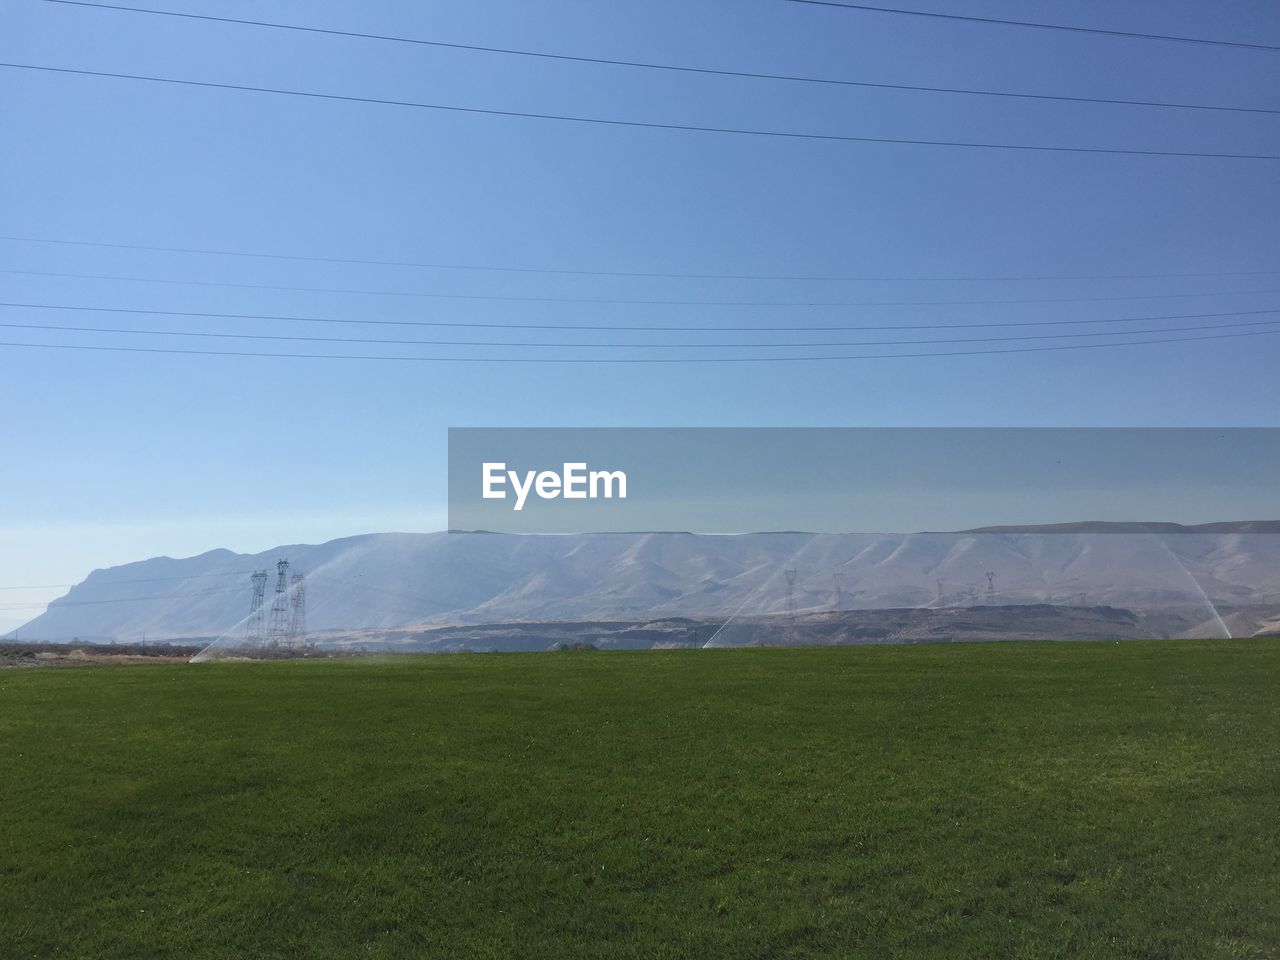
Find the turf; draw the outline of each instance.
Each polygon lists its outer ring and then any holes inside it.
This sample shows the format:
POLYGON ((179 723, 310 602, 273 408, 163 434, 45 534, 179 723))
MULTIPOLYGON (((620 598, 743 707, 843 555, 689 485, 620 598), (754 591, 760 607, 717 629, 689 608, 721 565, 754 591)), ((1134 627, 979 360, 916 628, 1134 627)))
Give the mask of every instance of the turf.
POLYGON ((1280 640, 416 656, 391 660, 160 665, 0 671, 0 957, 167 958, 634 958, 1195 958, 1280 957, 1280 640))

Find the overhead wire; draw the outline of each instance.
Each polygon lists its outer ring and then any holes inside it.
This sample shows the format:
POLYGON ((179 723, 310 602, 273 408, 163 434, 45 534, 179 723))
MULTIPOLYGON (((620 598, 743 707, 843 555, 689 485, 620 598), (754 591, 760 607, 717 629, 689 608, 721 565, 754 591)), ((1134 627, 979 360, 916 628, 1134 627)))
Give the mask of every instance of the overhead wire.
POLYGON ((242 251, 212 248, 170 246, 14 235, 0 235, 0 241, 88 247, 317 263, 559 275, 668 279, 842 282, 980 282, 1145 280, 1269 276, 1280 275, 1280 270, 1111 274, 1078 274, 1038 275, 1030 274, 980 275, 865 275, 672 272, 600 270, 377 259, 242 251))
POLYGON ((846 2, 842 0, 788 0, 794 3, 895 15, 985 24, 1070 32, 1127 38, 1236 48, 1270 52, 1280 51, 1280 45, 1266 44, 1180 35, 1149 33, 1072 25, 928 11, 846 2))
POLYGON ((1011 305, 1116 302, 1276 294, 1280 288, 1076 297, 978 298, 910 300, 824 300, 815 298, 789 301, 770 300, 648 299, 609 297, 576 297, 449 293, 429 291, 399 291, 382 289, 246 283, 227 281, 199 280, 0 268, 0 274, 67 279, 77 279, 238 289, 489 302, 556 303, 589 305, 696 306, 747 308, 807 308, 992 305, 1011 305))
POLYGON ((939 147, 1003 151, 1171 158, 1270 161, 1280 160, 1280 154, 1216 151, 1145 149, 1015 143, 994 141, 976 141, 818 133, 596 117, 567 114, 485 108, 376 97, 369 97, 265 86, 164 77, 147 74, 81 69, 0 61, 0 68, 104 79, 113 79, 197 88, 315 99, 324 101, 400 107, 473 115, 528 119, 576 124, 703 133, 744 137, 830 142, 939 147))
POLYGON ((751 71, 744 71, 623 59, 561 54, 487 45, 470 44, 388 34, 380 34, 296 24, 75 0, 45 0, 60 5, 182 19, 192 21, 257 27, 319 35, 566 62, 793 83, 1030 100, 1280 115, 1280 109, 1227 105, 1048 94, 858 80, 751 71))
POLYGON ((476 347, 590 349, 733 349, 887 346, 983 343, 1126 336, 1212 330, 1280 324, 1280 320, 1253 320, 1226 324, 1196 325, 1143 330, 1097 331, 1074 333, 1008 335, 987 337, 938 338, 905 340, 772 342, 760 343, 694 343, 672 342, 644 343, 595 343, 531 341, 437 340, 386 338, 325 337, 276 334, 234 333, 222 331, 185 331, 35 323, 0 322, 0 328, 67 332, 273 341, 278 342, 331 343, 373 345, 457 346, 476 347))
POLYGON ((662 358, 611 357, 586 358, 427 356, 293 353, 213 350, 54 343, 0 342, 0 347, 173 355, 386 362, 514 364, 705 364, 816 362, 905 359, 928 357, 951 357, 1094 349, 1218 340, 1276 334, 1280 329, 1118 342, 935 352, 806 356, 662 358))
POLYGON ((1277 312, 1277 308, 1101 318, 1075 318, 1055 320, 1030 320, 866 325, 706 325, 702 324, 668 325, 534 323, 505 323, 461 321, 348 318, 225 312, 160 310, 140 308, 0 301, 0 308, 50 310, 216 319, 235 319, 316 323, 450 328, 556 330, 694 332, 812 332, 826 331, 861 332, 907 330, 932 330, 1051 326, 1141 322, 1265 315, 1277 312))

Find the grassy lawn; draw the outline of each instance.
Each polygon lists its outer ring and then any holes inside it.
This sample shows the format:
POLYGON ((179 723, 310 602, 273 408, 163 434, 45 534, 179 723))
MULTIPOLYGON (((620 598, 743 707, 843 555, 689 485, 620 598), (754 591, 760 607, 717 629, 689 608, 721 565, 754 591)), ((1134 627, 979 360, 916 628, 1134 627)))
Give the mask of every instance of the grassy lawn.
POLYGON ((1280 957, 1280 640, 433 656, 386 660, 131 666, 0 671, 0 957, 167 958, 659 958, 1175 958, 1280 957))

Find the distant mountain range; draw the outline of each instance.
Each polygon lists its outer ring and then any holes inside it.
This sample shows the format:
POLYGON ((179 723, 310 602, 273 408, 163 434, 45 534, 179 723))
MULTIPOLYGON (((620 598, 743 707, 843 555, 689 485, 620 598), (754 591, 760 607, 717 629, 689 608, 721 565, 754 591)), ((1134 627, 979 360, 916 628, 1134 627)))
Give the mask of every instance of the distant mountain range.
POLYGON ((1189 623, 1210 625, 1216 632, 1249 633, 1280 607, 1280 521, 1247 521, 1186 527, 1175 524, 1072 524, 949 533, 832 535, 781 533, 716 536, 684 533, 541 536, 473 533, 369 534, 316 545, 286 545, 251 556, 220 549, 185 559, 162 557, 95 571, 40 616, 10 634, 22 640, 127 640, 235 636, 250 608, 252 571, 268 570, 267 605, 271 604, 278 558, 306 577, 308 627, 313 631, 498 623, 518 621, 633 620, 668 617, 719 618, 830 611, 1032 604, 1101 605, 1140 611, 1176 611, 1189 623))
POLYGON ((1262 521, 1229 521, 1187 525, 1169 522, 1137 521, 1133 522, 1089 521, 1055 524, 991 526, 975 528, 960 533, 1020 533, 1029 534, 1092 533, 1167 534, 1280 534, 1280 520, 1262 521))

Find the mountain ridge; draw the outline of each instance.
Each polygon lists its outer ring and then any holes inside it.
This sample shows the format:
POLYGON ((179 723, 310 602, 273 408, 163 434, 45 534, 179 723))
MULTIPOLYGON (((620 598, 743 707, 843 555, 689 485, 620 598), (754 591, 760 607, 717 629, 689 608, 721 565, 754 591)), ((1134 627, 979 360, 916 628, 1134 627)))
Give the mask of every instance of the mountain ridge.
MULTIPOLYGON (((443 532, 363 534, 316 544, 292 544, 249 555, 218 548, 187 558, 154 558, 94 571, 36 618, 9 634, 20 639, 53 640, 82 636, 167 639, 236 633, 249 610, 252 571, 268 570, 268 606, 278 558, 307 577, 309 626, 314 630, 547 620, 780 614, 789 607, 785 571, 796 571, 791 600, 798 611, 947 607, 997 601, 1018 604, 1091 602, 1136 609, 1202 608, 1206 622, 1217 616, 1214 607, 1280 603, 1280 538, 1258 532, 1151 532, 1063 530, 1027 532, 1024 528, 951 533, 865 534, 768 533, 729 535, 676 534, 476 535, 443 532)), ((1273 521, 1235 521, 1231 529, 1269 529, 1273 521)))

